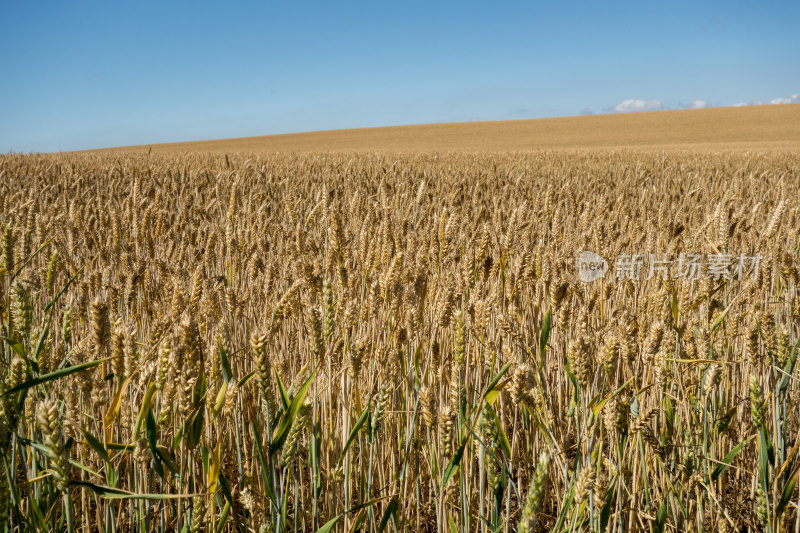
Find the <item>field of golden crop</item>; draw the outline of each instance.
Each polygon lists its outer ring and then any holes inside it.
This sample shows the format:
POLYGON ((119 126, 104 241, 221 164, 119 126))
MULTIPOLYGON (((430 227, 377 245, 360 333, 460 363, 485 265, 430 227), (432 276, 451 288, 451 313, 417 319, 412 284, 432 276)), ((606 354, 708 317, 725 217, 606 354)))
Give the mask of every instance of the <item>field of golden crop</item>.
POLYGON ((613 149, 657 151, 666 150, 696 151, 800 151, 800 105, 790 104, 684 110, 523 120, 419 125, 340 130, 204 141, 136 146, 109 150, 119 152, 153 151, 176 154, 187 152, 212 153, 272 153, 277 152, 316 153, 324 151, 371 153, 424 152, 479 153, 488 152, 516 152, 536 150, 604 150, 613 149))
POLYGON ((167 154, 157 152, 0 156, 0 314, 3 338, 0 365, 0 522, 10 531, 560 531, 795 531, 799 530, 800 384, 795 368, 799 331, 800 157, 796 152, 543 152, 524 154, 167 154), (621 257, 651 252, 677 259, 664 278, 620 269, 621 257), (727 269, 680 277, 680 255, 730 256, 727 269), (589 284, 579 280, 576 259, 586 249, 609 260, 606 276, 589 284), (740 256, 762 257, 758 272, 736 273, 740 256))

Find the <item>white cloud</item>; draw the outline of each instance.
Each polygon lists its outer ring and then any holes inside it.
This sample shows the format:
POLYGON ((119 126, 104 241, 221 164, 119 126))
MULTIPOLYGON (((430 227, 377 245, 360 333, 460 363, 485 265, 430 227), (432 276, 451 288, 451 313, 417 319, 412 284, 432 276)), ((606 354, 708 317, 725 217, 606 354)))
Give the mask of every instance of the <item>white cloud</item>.
POLYGON ((741 102, 731 105, 731 107, 738 107, 763 105, 764 103, 763 101, 759 100, 752 100, 749 102, 741 102))
POLYGON ((665 108, 659 100, 633 99, 629 99, 620 103, 612 109, 616 112, 621 113, 649 111, 661 110, 665 108))
POLYGON ((788 98, 781 97, 771 100, 770 104, 781 104, 796 103, 800 103, 800 93, 795 94, 788 98))
MULTIPOLYGON (((694 100, 689 103, 682 103, 671 105, 664 104, 659 100, 637 99, 627 99, 612 107, 603 108, 603 112, 625 113, 666 110, 673 109, 699 109, 715 107, 719 104, 711 104, 706 100, 698 99, 694 100)), ((772 99, 769 103, 774 104, 800 103, 800 92, 787 97, 781 97, 772 99)), ((760 100, 752 100, 748 102, 743 101, 733 104, 732 107, 754 106, 763 105, 766 103, 760 100)), ((589 114, 589 110, 584 110, 581 114, 589 114)))

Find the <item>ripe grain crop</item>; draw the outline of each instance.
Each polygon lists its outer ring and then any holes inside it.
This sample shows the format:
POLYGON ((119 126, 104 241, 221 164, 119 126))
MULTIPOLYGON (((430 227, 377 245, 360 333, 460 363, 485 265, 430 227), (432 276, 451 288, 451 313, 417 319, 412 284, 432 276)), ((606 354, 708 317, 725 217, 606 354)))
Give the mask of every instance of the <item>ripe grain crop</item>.
POLYGON ((795 153, 594 151, 581 153, 487 154, 307 154, 303 155, 113 154, 8 155, 0 157, 0 315, 3 336, 0 370, 0 522, 7 530, 108 531, 798 531, 799 414, 797 371, 800 263, 800 157, 795 153), (677 257, 682 253, 763 255, 758 276, 617 279, 613 257, 649 252, 677 257), (586 249, 609 260, 611 271, 591 284, 578 279, 575 258, 586 249))
POLYGON ((677 150, 700 152, 715 151, 800 151, 800 105, 787 104, 615 114, 519 120, 399 126, 311 132, 216 140, 172 143, 105 149, 99 152, 142 152, 153 151, 176 154, 187 152, 216 153, 259 153, 272 152, 315 153, 326 151, 409 153, 430 152, 476 153, 545 150, 642 150, 646 151, 677 150))

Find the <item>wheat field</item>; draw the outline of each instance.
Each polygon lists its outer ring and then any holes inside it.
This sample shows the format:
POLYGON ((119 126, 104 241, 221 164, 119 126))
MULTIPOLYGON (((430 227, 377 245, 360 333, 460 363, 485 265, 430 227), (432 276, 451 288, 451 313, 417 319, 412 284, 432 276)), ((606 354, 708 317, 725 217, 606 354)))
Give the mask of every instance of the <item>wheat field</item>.
POLYGON ((505 121, 437 124, 353 129, 216 140, 135 146, 102 150, 122 153, 154 151, 177 154, 189 152, 206 153, 310 153, 331 152, 370 153, 424 152, 455 153, 517 152, 565 150, 684 151, 702 152, 713 151, 800 151, 800 104, 787 104, 666 111, 505 121))
POLYGON ((799 531, 800 399, 796 362, 799 338, 800 154, 778 149, 759 152, 692 150, 380 153, 361 152, 223 154, 131 151, 0 156, 0 294, 3 344, 0 389, 0 522, 7 531, 305 531, 558 532, 799 531), (585 250, 607 259, 608 271, 598 280, 583 282, 576 259, 585 250), (681 272, 691 254, 703 257, 700 271, 681 272), (623 261, 640 255, 652 265, 633 270, 623 261), (653 272, 651 253, 676 262, 653 272))

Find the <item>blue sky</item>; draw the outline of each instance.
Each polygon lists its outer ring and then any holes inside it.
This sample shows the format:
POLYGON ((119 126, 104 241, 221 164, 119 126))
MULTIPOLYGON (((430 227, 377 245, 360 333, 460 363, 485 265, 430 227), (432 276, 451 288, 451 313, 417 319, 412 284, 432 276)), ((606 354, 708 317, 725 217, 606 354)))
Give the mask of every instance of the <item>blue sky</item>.
POLYGON ((800 2, 671 2, 667 3, 547 2, 324 2, 211 2, 175 0, 124 2, 5 2, 0 19, 0 47, 4 64, 0 81, 0 152, 51 151, 356 127, 479 120, 503 120, 612 112, 791 100, 800 98, 800 2))

